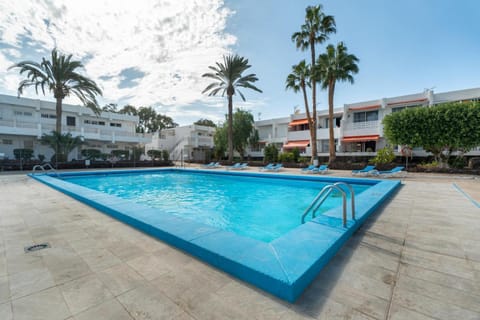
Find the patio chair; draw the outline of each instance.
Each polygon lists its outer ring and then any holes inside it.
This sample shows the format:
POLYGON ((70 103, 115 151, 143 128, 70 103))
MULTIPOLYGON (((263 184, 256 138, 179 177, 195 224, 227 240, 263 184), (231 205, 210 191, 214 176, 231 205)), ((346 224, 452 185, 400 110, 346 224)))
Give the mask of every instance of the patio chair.
POLYGON ((358 170, 352 170, 352 175, 357 176, 364 176, 369 175, 367 174, 373 170, 375 170, 375 166, 371 165, 367 165, 365 168, 358 170))
POLYGON ((400 177, 405 177, 407 173, 408 172, 404 171, 404 167, 402 166, 398 166, 390 170, 383 171, 373 170, 369 172, 369 175, 380 178, 400 177))

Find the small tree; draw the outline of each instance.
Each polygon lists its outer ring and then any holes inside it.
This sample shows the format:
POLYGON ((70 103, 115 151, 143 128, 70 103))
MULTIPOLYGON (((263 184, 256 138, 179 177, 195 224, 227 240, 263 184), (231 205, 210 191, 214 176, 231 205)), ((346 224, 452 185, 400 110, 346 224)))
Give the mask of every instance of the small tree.
POLYGON ((233 142, 234 148, 240 155, 242 161, 243 159, 246 147, 254 131, 254 118, 252 114, 248 111, 237 109, 233 116, 233 121, 234 135, 233 142))
POLYGON ((418 108, 408 109, 388 115, 383 119, 384 133, 390 143, 400 145, 407 145, 413 147, 421 147, 434 155, 436 161, 442 166, 446 165, 450 156, 453 151, 457 151, 461 154, 465 153, 480 144, 480 105, 476 103, 466 103, 457 102, 453 103, 448 103, 428 108, 418 108))
POLYGON ((386 147, 377 151, 377 155, 373 158, 368 161, 373 164, 378 165, 387 164, 393 162, 395 159, 395 155, 392 148, 388 147, 386 147))
POLYGON ((65 162, 68 160, 68 156, 71 151, 80 146, 84 143, 82 137, 79 136, 73 137, 71 133, 62 134, 54 131, 50 134, 44 134, 40 140, 42 144, 50 146, 55 152, 55 153, 50 160, 56 163, 59 162, 65 162))
POLYGON ((206 119, 200 119, 197 121, 193 123, 196 125, 200 125, 205 126, 212 127, 216 128, 217 126, 212 120, 206 119))
POLYGON ((33 156, 34 151, 31 149, 25 148, 21 148, 19 149, 14 149, 13 152, 16 160, 21 160, 26 161, 30 160, 33 156))
POLYGON ((264 161, 267 162, 277 162, 278 160, 278 150, 275 146, 274 144, 270 144, 264 147, 264 161))
POLYGON ((225 155, 225 153, 227 150, 228 143, 227 130, 226 126, 219 126, 221 127, 217 127, 214 137, 214 155, 218 160, 222 159, 225 155))

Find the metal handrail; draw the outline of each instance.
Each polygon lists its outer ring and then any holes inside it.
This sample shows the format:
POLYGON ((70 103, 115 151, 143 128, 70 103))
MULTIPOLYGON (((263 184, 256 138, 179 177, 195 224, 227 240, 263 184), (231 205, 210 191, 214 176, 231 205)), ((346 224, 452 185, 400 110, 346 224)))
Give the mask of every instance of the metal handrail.
POLYGON ((349 189, 351 197, 351 212, 352 220, 355 220, 355 195, 353 187, 351 185, 344 182, 337 182, 333 184, 337 186, 345 186, 349 189))
POLYGON ((347 203, 346 205, 347 194, 345 190, 340 187, 342 186, 346 186, 350 192, 351 198, 351 212, 352 220, 355 220, 355 194, 354 190, 352 186, 344 182, 337 182, 333 184, 325 186, 318 194, 307 209, 304 212, 302 216, 302 224, 305 223, 305 219, 309 212, 312 211, 312 219, 315 218, 317 212, 320 207, 323 203, 334 190, 338 191, 342 194, 343 202, 343 227, 346 227, 347 223, 347 203))
POLYGON ((32 169, 32 173, 35 174, 35 171, 38 169, 40 169, 45 172, 47 168, 49 172, 50 171, 53 171, 57 176, 58 174, 55 168, 49 163, 46 163, 42 165, 35 165, 32 169))
POLYGON ((328 196, 332 191, 332 190, 336 190, 342 194, 343 202, 343 227, 347 227, 347 221, 346 198, 346 192, 341 188, 337 185, 331 184, 333 185, 328 185, 323 188, 315 198, 312 202, 310 206, 307 208, 302 216, 302 224, 305 223, 305 218, 308 214, 311 209, 314 208, 312 212, 312 218, 315 218, 315 213, 328 196))

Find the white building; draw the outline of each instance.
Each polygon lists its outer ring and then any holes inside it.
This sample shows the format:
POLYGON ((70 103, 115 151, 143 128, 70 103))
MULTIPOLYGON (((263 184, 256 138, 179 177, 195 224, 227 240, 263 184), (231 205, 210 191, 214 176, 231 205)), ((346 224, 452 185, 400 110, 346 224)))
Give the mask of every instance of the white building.
MULTIPOLYGON (((441 103, 463 101, 480 101, 480 88, 469 89, 439 93, 435 93, 431 89, 420 93, 348 104, 334 110, 334 118, 335 127, 334 132, 337 156, 368 155, 374 156, 377 150, 382 148, 387 144, 383 132, 382 120, 388 114, 408 108, 433 106, 441 103)), ((282 151, 288 151, 296 147, 300 150, 302 156, 311 156, 311 150, 310 133, 306 113, 301 114, 294 114, 289 117, 264 120, 255 122, 255 127, 258 131, 261 143, 259 148, 249 150, 248 155, 252 157, 263 157, 263 147, 268 144, 274 144, 282 151)), ((320 156, 328 156, 329 151, 328 110, 317 110, 317 149, 320 156)), ((413 150, 415 156, 425 156, 428 154, 419 147, 413 150)), ((480 149, 476 148, 466 155, 480 155, 480 149)))
POLYGON ((170 160, 177 161, 182 159, 186 161, 204 161, 209 158, 209 155, 214 146, 213 137, 215 133, 215 128, 213 127, 198 125, 193 124, 193 125, 164 129, 159 132, 152 134, 151 138, 151 142, 145 145, 146 152, 150 150, 166 150, 169 152, 170 160))
MULTIPOLYGON (((43 134, 49 134, 55 130, 56 114, 54 102, 38 100, 6 95, 0 95, 0 153, 5 158, 14 159, 13 150, 23 148, 34 149, 34 159, 40 154, 45 156, 48 161, 55 152, 47 146, 41 144, 39 140, 43 134)), ((83 137, 85 144, 69 153, 69 160, 82 158, 80 149, 97 149, 108 154, 114 149, 128 150, 135 146, 142 145, 151 141, 142 134, 136 133, 135 129, 139 119, 135 116, 107 112, 103 112, 98 116, 91 110, 82 106, 63 104, 62 121, 62 133, 70 132, 74 137, 79 136, 83 137)))

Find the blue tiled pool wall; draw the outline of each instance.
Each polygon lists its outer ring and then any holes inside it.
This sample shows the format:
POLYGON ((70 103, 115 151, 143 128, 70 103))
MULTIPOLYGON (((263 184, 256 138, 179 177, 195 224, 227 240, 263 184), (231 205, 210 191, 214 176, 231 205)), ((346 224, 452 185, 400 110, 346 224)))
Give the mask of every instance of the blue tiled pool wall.
MULTIPOLYGON (((351 235, 368 217, 399 185, 399 181, 379 181, 350 178, 345 179, 326 177, 321 177, 323 181, 338 181, 369 184, 373 186, 356 197, 356 221, 349 220, 347 228, 342 228, 341 209, 333 209, 293 230, 270 243, 265 243, 174 216, 159 214, 156 210, 63 181, 47 175, 36 175, 32 177, 148 234, 158 238, 203 260, 208 263, 281 298, 291 302, 295 301, 302 292, 343 245, 351 235)), ((59 175, 64 176, 92 174, 131 174, 139 171, 120 171, 90 172, 78 172, 59 175)), ((299 177, 276 174, 267 176, 276 179, 280 178, 310 180, 320 178, 314 177, 299 177)), ((260 173, 243 173, 211 172, 207 171, 208 174, 229 174, 267 177, 260 173)), ((142 170, 139 172, 160 172, 156 170, 142 170)), ((174 171, 178 169, 164 169, 161 171, 174 171)))

